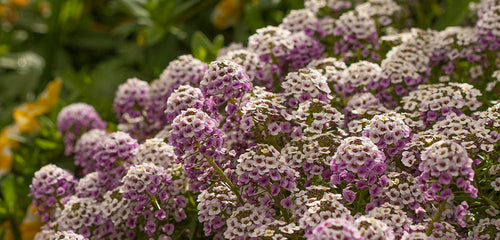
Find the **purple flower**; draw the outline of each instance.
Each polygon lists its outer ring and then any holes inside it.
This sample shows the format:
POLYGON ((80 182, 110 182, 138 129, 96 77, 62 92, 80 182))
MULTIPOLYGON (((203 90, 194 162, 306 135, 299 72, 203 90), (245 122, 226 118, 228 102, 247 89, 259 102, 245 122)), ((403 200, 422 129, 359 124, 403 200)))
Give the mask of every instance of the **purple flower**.
POLYGON ((351 203, 354 202, 354 201, 356 197, 356 193, 352 191, 351 190, 343 189, 342 194, 345 200, 351 203))

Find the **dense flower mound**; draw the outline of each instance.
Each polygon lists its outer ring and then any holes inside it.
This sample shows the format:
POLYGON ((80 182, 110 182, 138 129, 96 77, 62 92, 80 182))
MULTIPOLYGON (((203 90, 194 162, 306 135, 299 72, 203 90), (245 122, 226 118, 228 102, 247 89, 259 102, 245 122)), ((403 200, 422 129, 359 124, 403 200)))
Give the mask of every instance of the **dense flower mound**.
POLYGON ((140 80, 136 78, 128 79, 126 83, 120 85, 117 91, 116 90, 115 98, 113 103, 113 107, 120 122, 121 123, 128 123, 136 121, 135 119, 142 116, 142 110, 146 104, 146 97, 149 90, 149 86, 147 82, 140 80))
POLYGON ((91 172, 95 171, 97 167, 97 163, 95 159, 96 154, 101 148, 101 144, 100 146, 101 141, 105 138, 107 133, 101 129, 94 129, 85 133, 80 137, 76 143, 75 148, 74 155, 75 161, 75 165, 81 167, 83 174, 88 174, 91 172))
POLYGON ((97 162, 97 171, 99 174, 99 180, 98 184, 109 190, 114 188, 119 185, 120 180, 126 170, 125 165, 133 159, 133 155, 135 154, 138 147, 137 140, 132 138, 129 134, 119 131, 110 134, 103 139, 101 144, 101 148, 94 156, 97 162))
POLYGON ((327 239, 335 240, 339 240, 343 239, 350 240, 362 240, 363 238, 359 231, 353 223, 344 219, 335 218, 331 218, 317 225, 313 230, 311 234, 307 239, 310 240, 329 240, 327 239))
POLYGON ((167 120, 170 124, 175 117, 179 115, 182 111, 189 108, 193 108, 202 109, 204 104, 205 99, 200 89, 191 87, 190 85, 181 85, 171 95, 168 99, 167 103, 167 107, 165 111, 167 116, 167 120))
POLYGON ((87 240, 90 239, 83 236, 72 231, 60 231, 44 230, 36 235, 34 239, 37 240, 87 240))
POLYGON ((30 186, 30 194, 33 198, 33 205, 37 210, 35 214, 40 215, 43 222, 48 222, 57 218, 61 207, 75 191, 75 187, 76 181, 73 175, 68 171, 60 168, 52 164, 50 164, 43 167, 35 173, 32 183, 30 186))
POLYGON ((469 156, 464 148, 455 142, 448 140, 444 140, 433 144, 423 152, 421 157, 422 161, 419 166, 419 170, 422 172, 418 178, 418 181, 425 186, 427 196, 441 202, 453 197, 453 191, 447 187, 451 184, 455 185, 459 188, 463 189, 465 193, 469 194, 473 197, 477 197, 477 190, 472 183, 474 176, 474 171, 472 168, 473 161, 469 156))
POLYGON ((265 26, 249 37, 247 46, 234 43, 218 52, 217 60, 205 63, 186 54, 170 62, 159 78, 149 83, 132 77, 117 89, 114 106, 119 121, 108 130, 93 107, 83 103, 68 105, 58 115, 58 127, 69 155, 74 154, 75 174, 49 164, 36 172, 30 188, 35 208, 45 224, 36 239, 246 239, 259 240, 348 239, 359 240, 382 239, 462 239, 479 240, 500 238, 500 36, 499 28, 500 0, 483 0, 471 5, 472 17, 464 26, 448 27, 441 31, 411 28, 412 5, 407 1, 385 0, 352 1, 336 0, 306 0, 304 9, 290 11, 279 26, 265 26))
POLYGON ((68 155, 72 154, 74 151, 74 146, 77 140, 87 131, 93 129, 106 129, 106 124, 92 106, 87 104, 81 103, 76 103, 67 106, 61 110, 57 118, 57 127, 60 134, 64 137, 65 149, 65 154, 68 155))

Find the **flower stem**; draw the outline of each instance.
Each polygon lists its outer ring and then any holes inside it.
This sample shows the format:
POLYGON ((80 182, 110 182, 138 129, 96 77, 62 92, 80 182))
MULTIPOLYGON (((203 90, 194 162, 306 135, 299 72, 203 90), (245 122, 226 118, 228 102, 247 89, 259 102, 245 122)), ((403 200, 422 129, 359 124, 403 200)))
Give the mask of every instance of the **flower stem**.
POLYGON ((203 154, 203 155, 206 159, 218 173, 223 179, 223 180, 230 188, 235 194, 237 197, 241 205, 244 205, 244 202, 238 190, 233 184, 230 179, 226 176, 221 168, 215 163, 213 159, 209 158, 206 154, 203 154))
POLYGON ((441 216, 443 211, 445 210, 446 205, 446 201, 442 201, 439 206, 438 213, 436 215, 429 224, 429 226, 426 232, 426 235, 429 236, 432 234, 432 230, 434 229, 434 223, 438 221, 441 216))

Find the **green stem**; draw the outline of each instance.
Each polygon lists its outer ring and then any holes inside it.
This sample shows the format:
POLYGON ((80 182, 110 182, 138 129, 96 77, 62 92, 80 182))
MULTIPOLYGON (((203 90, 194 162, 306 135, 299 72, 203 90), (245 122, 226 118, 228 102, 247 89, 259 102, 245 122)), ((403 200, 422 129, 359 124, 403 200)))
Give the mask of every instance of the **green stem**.
MULTIPOLYGON (((475 174, 473 183, 476 188, 478 191, 478 196, 489 204, 497 209, 500 209, 500 208, 497 203, 490 199, 485 196, 484 195, 481 190, 478 179, 478 174, 475 174)), ((478 172, 475 165, 473 165, 473 168, 476 173, 478 172)), ((485 161, 484 160, 481 156, 481 160, 485 161)))
POLYGON ((434 223, 438 221, 440 218, 442 214, 442 213, 445 209, 446 205, 446 201, 442 201, 439 206, 438 213, 436 215, 429 224, 429 226, 426 232, 426 235, 429 236, 432 234, 432 231, 434 227, 434 223))
POLYGON ((152 195, 150 195, 151 200, 157 210, 161 210, 161 208, 156 197, 152 195))
POLYGON ((241 205, 244 205, 244 202, 238 190, 233 184, 230 179, 226 176, 221 168, 215 163, 213 159, 209 158, 206 154, 202 154, 211 165, 219 174, 223 179, 223 180, 235 194, 237 197, 241 205))

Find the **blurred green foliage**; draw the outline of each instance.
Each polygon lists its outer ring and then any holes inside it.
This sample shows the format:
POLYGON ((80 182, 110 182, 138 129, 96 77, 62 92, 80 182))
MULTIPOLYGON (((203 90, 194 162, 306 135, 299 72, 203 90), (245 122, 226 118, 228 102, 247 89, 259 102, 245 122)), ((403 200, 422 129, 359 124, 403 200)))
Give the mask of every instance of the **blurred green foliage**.
MULTIPOLYGON (((68 0, 64 1, 54 0, 1 0, 0 5, 0 19, 2 23, 0 31, 0 112, 9 113, 18 103, 32 100, 50 80, 59 77, 64 80, 63 99, 67 102, 82 101, 94 105, 106 120, 114 120, 114 114, 109 111, 117 86, 128 78, 136 77, 149 81, 157 77, 170 61, 183 54, 193 53, 196 57, 206 61, 214 59, 218 49, 226 43, 237 41, 244 42, 255 29, 271 24, 277 25, 289 9, 304 7, 301 0, 246 1, 241 0, 233 11, 241 12, 241 16, 234 26, 223 30, 216 28, 209 19, 220 0, 68 0)), ((0 128, 12 121, 10 114, 0 114, 0 128)))

